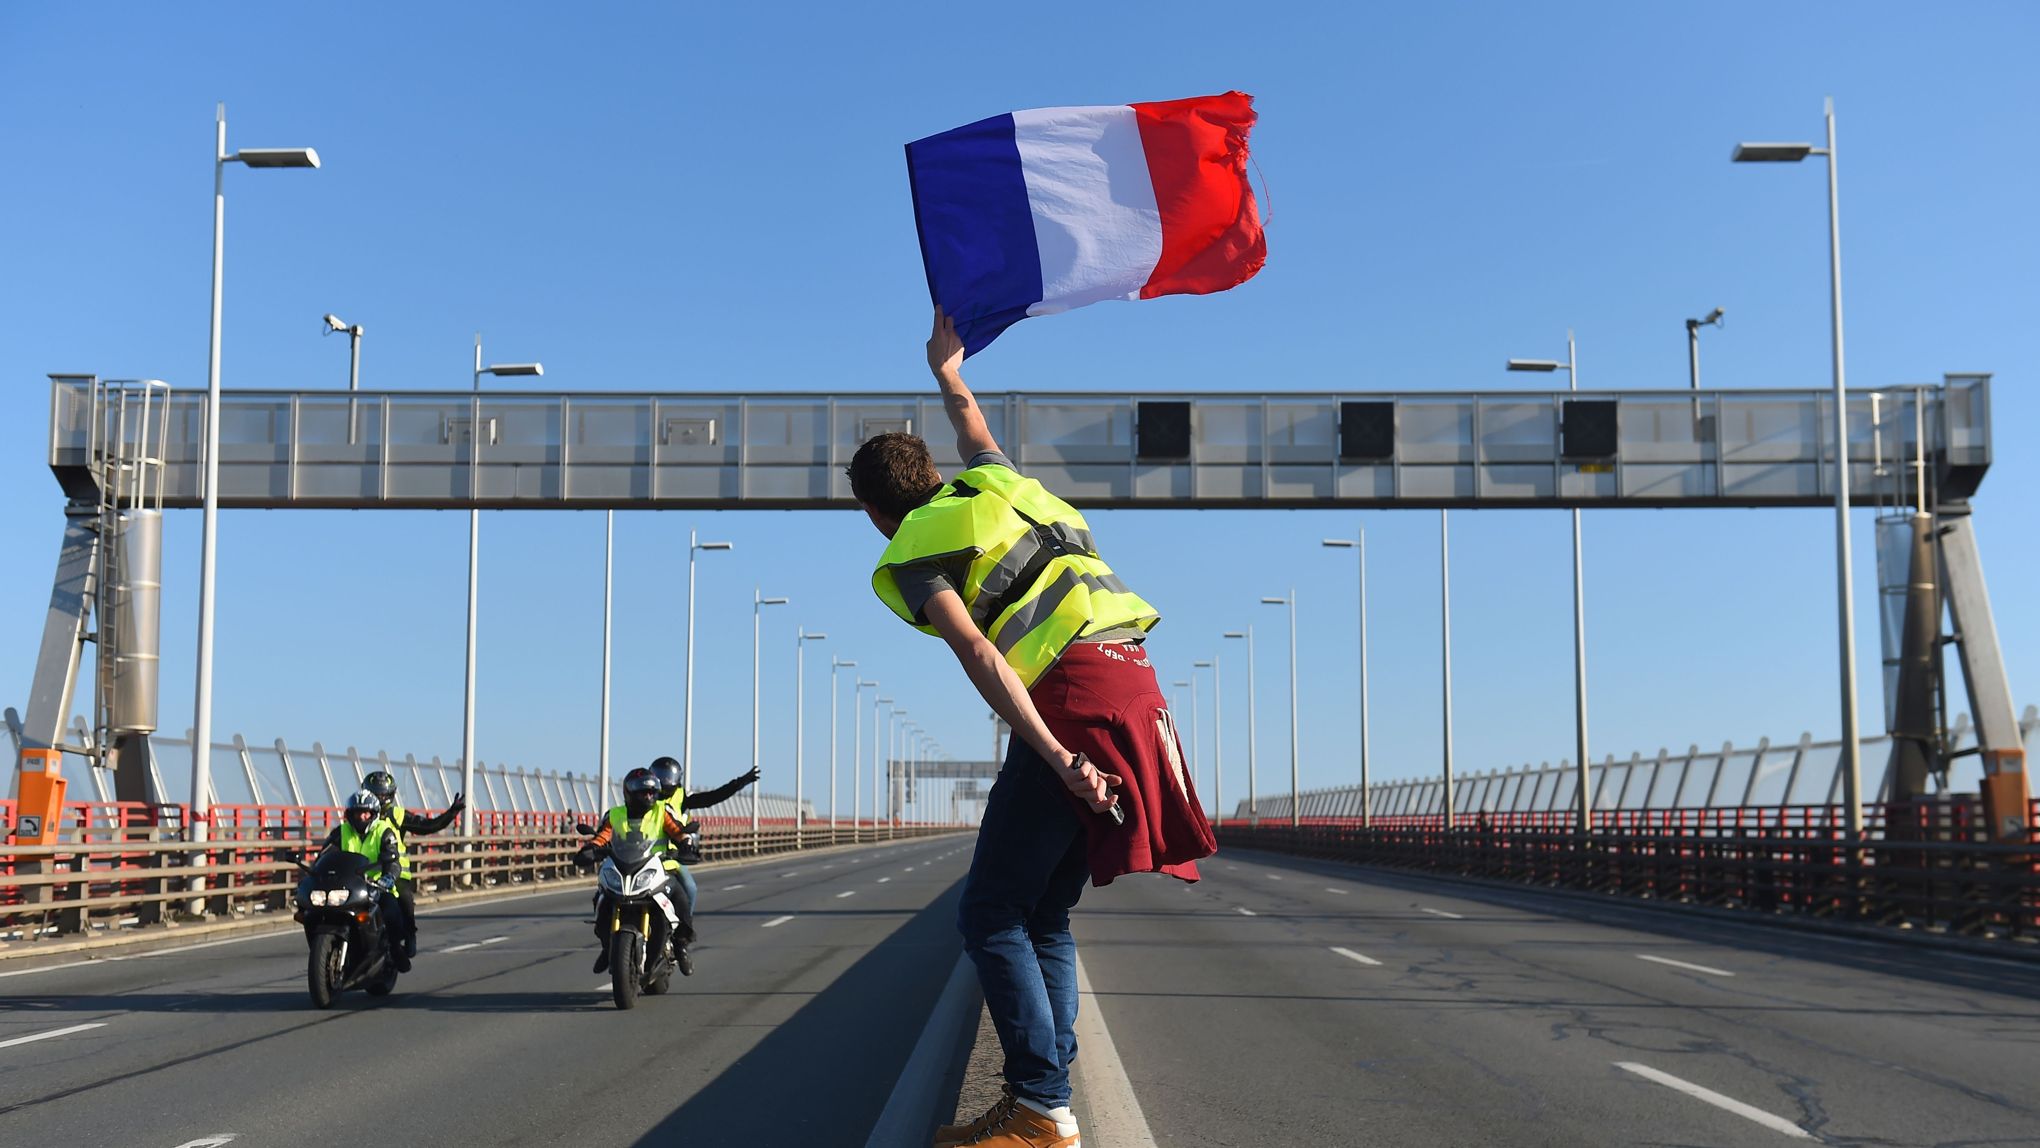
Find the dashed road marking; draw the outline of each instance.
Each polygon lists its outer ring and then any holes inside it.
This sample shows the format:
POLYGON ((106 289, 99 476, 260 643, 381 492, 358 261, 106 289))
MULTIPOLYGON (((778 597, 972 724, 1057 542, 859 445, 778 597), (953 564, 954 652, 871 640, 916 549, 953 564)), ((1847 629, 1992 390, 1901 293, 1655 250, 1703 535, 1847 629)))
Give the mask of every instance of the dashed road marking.
POLYGON ((723 887, 722 891, 734 891, 742 889, 746 887, 743 883, 739 883, 723 887))
POLYGON ((1326 887, 1325 892, 1338 895, 1348 895, 1349 891, 1343 888, 1331 887, 1326 887))
POLYGON ((784 915, 763 923, 760 927, 767 928, 777 927, 794 919, 794 915, 784 915))
POLYGON ((92 1022, 55 1029, 0 1041, 0 1048, 10 1047, 95 1029, 107 1026, 105 1022, 92 1022))
POLYGON ((1372 966, 1380 966, 1381 962, 1344 947, 1333 946, 1330 951, 1363 965, 1372 966))
POLYGON ((1464 920, 1463 915, 1433 908, 1421 907, 1421 912, 1431 915, 1447 919, 1456 920, 1464 920))
POLYGON ((1734 973, 1729 971, 1682 961, 1645 954, 1636 954, 1638 959, 1701 973, 1725 977, 1734 977, 1734 973))
POLYGON ((503 942, 509 939, 507 936, 497 936, 485 939, 478 944, 483 945, 491 945, 503 942))
POLYGON ((1745 1118, 1789 1137, 1800 1139, 1813 1139, 1809 1133, 1790 1121, 1685 1080, 1642 1064, 1633 1062, 1615 1062, 1616 1067, 1696 1098, 1716 1107, 1745 1118))
POLYGON ((841 899, 853 896, 856 894, 856 890, 846 890, 836 894, 836 899, 841 899))
POLYGON ((454 953, 476 948, 480 944, 478 943, 468 943, 451 946, 440 951, 443 953, 454 953))
POLYGON ((877 883, 886 883, 891 881, 893 879, 890 877, 882 877, 877 879, 877 883))
POLYGON ((1235 911, 1242 915, 1251 917, 1257 915, 1254 911, 1243 907, 1235 907, 1235 911))
POLYGON ((1284 877, 1280 875, 1271 873, 1265 875, 1268 879, 1277 881, 1284 880, 1284 877))
POLYGON ((779 874, 779 878, 789 878, 795 876, 800 871, 796 870, 794 871, 790 871, 779 874))
POLYGON ((188 1141, 175 1148, 223 1148, 237 1139, 239 1134, 231 1133, 218 1133, 188 1141))

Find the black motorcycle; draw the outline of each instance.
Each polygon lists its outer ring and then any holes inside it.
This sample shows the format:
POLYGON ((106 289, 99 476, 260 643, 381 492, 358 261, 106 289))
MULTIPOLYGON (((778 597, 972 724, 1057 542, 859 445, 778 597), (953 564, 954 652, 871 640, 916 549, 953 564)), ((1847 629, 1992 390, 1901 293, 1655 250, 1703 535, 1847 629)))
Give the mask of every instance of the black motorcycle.
POLYGON ((394 989, 399 974, 391 955, 393 941, 382 915, 382 898, 395 895, 366 876, 374 861, 361 855, 331 849, 307 870, 295 893, 298 910, 294 918, 304 925, 309 949, 307 980, 313 1006, 321 1009, 330 1008, 337 993, 361 987, 374 996, 386 996, 394 989))
POLYGON ((619 1009, 633 1008, 640 993, 656 995, 668 992, 676 963, 671 947, 673 934, 680 921, 672 900, 671 875, 664 869, 664 843, 629 835, 610 841, 600 868, 598 911, 609 914, 610 969, 614 1002, 619 1009))

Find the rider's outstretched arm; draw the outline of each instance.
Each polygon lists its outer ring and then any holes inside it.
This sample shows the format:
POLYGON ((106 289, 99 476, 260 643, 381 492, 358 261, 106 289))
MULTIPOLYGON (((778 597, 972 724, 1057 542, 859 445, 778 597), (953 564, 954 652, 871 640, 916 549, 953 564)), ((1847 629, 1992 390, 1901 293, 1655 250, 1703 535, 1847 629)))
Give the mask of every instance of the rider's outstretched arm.
POLYGON ((956 434, 958 455, 967 463, 979 453, 1000 451, 973 396, 960 374, 964 348, 952 321, 938 305, 935 311, 933 327, 927 346, 928 363, 942 393, 946 412, 956 434))
POLYGON ((756 781, 759 775, 758 770, 754 769, 713 790, 689 794, 686 799, 685 808, 690 811, 712 807, 726 801, 756 781))
POLYGON ((406 810, 404 823, 400 828, 404 833, 418 835, 429 835, 438 833, 448 827, 461 813, 464 803, 456 803, 439 814, 427 817, 406 810))

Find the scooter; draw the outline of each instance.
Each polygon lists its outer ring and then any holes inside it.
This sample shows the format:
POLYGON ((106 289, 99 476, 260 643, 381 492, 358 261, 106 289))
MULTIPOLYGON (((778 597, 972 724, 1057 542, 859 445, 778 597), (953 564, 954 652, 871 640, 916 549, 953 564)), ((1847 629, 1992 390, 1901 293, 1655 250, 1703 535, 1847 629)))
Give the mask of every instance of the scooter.
POLYGON ((601 895, 597 911, 610 914, 609 942, 613 1000, 619 1009, 633 1008, 640 994, 659 995, 668 992, 676 965, 671 948, 673 935, 680 927, 680 918, 671 898, 671 875, 664 869, 664 844, 631 834, 611 841, 597 877, 601 895))
POLYGON ((304 925, 308 944, 307 982, 313 1007, 329 1009, 336 994, 360 987, 373 996, 387 996, 394 989, 399 974, 391 955, 392 939, 382 916, 382 898, 393 895, 384 885, 367 880, 371 859, 339 850, 330 850, 306 871, 307 875, 296 890, 296 920, 304 925))

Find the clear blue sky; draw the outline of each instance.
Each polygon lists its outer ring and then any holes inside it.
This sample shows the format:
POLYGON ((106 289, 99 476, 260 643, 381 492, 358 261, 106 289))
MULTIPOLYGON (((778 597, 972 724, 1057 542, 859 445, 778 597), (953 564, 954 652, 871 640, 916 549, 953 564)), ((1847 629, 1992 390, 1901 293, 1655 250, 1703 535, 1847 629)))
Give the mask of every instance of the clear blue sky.
MULTIPOLYGON (((1174 5, 1027 12, 956 5, 485 6, 11 5, 1 8, 0 261, 0 704, 23 705, 61 526, 59 492, 44 466, 47 371, 205 383, 212 105, 229 102, 231 146, 317 146, 321 172, 229 172, 224 377, 226 387, 344 386, 346 341, 319 336, 324 311, 364 325, 365 387, 464 387, 476 330, 494 359, 542 359, 556 388, 873 390, 924 385, 925 295, 900 152, 902 142, 1011 108, 1164 99, 1238 88, 1257 95, 1271 257, 1259 279, 1221 296, 1109 306, 1021 324, 970 365, 978 388, 1505 388, 1504 358, 1556 356, 1576 328, 1585 387, 1684 385, 1684 318, 1725 305, 1729 326, 1705 333, 1706 382, 1721 386, 1820 386, 1829 382, 1825 209, 1821 169, 1731 167, 1735 140, 1812 138, 1825 94, 1839 105, 1850 381, 1858 386, 1936 381, 1944 371, 1996 371, 1998 461, 1978 501, 1980 535, 2017 698, 2040 701, 2040 605, 2026 585, 2040 557, 2034 344, 2039 10, 2027 4, 1174 5)), ((1615 752, 1837 730, 1831 516, 1823 511, 1606 512, 1586 516, 1594 745, 1615 752)), ((241 513, 222 517, 216 730, 455 757, 460 745, 465 518, 451 513, 241 513)), ((1094 521, 1110 561, 1165 613, 1152 645, 1170 679, 1220 648, 1220 630, 1259 621, 1263 787, 1287 770, 1283 626, 1260 595, 1299 590, 1305 784, 1345 782, 1354 769, 1352 560, 1317 545, 1366 521, 1372 555, 1377 776, 1430 774, 1439 756, 1434 513, 1103 513, 1094 521)), ((749 761, 749 592, 756 581, 796 603, 767 616, 765 753, 774 791, 789 791, 793 626, 824 629, 960 756, 985 752, 986 714, 940 645, 893 622, 866 588, 879 540, 854 513, 641 514, 620 521, 615 760, 628 765, 677 748, 687 528, 738 544, 703 565, 696 764, 710 783, 749 761)), ((599 661, 600 514, 486 514, 479 756, 553 768, 593 765, 599 661)), ((1457 748, 1463 770, 1558 759, 1571 748, 1568 538, 1562 513, 1489 512, 1454 516, 1457 748)), ((166 730, 190 725, 198 517, 180 511, 168 529, 163 700, 166 730)), ((1862 689, 1867 726, 1882 727, 1868 516, 1858 519, 1862 689)), ((1240 792, 1246 673, 1227 644, 1228 805, 1240 792)), ((827 674, 810 681, 810 793, 822 786, 827 674)))

